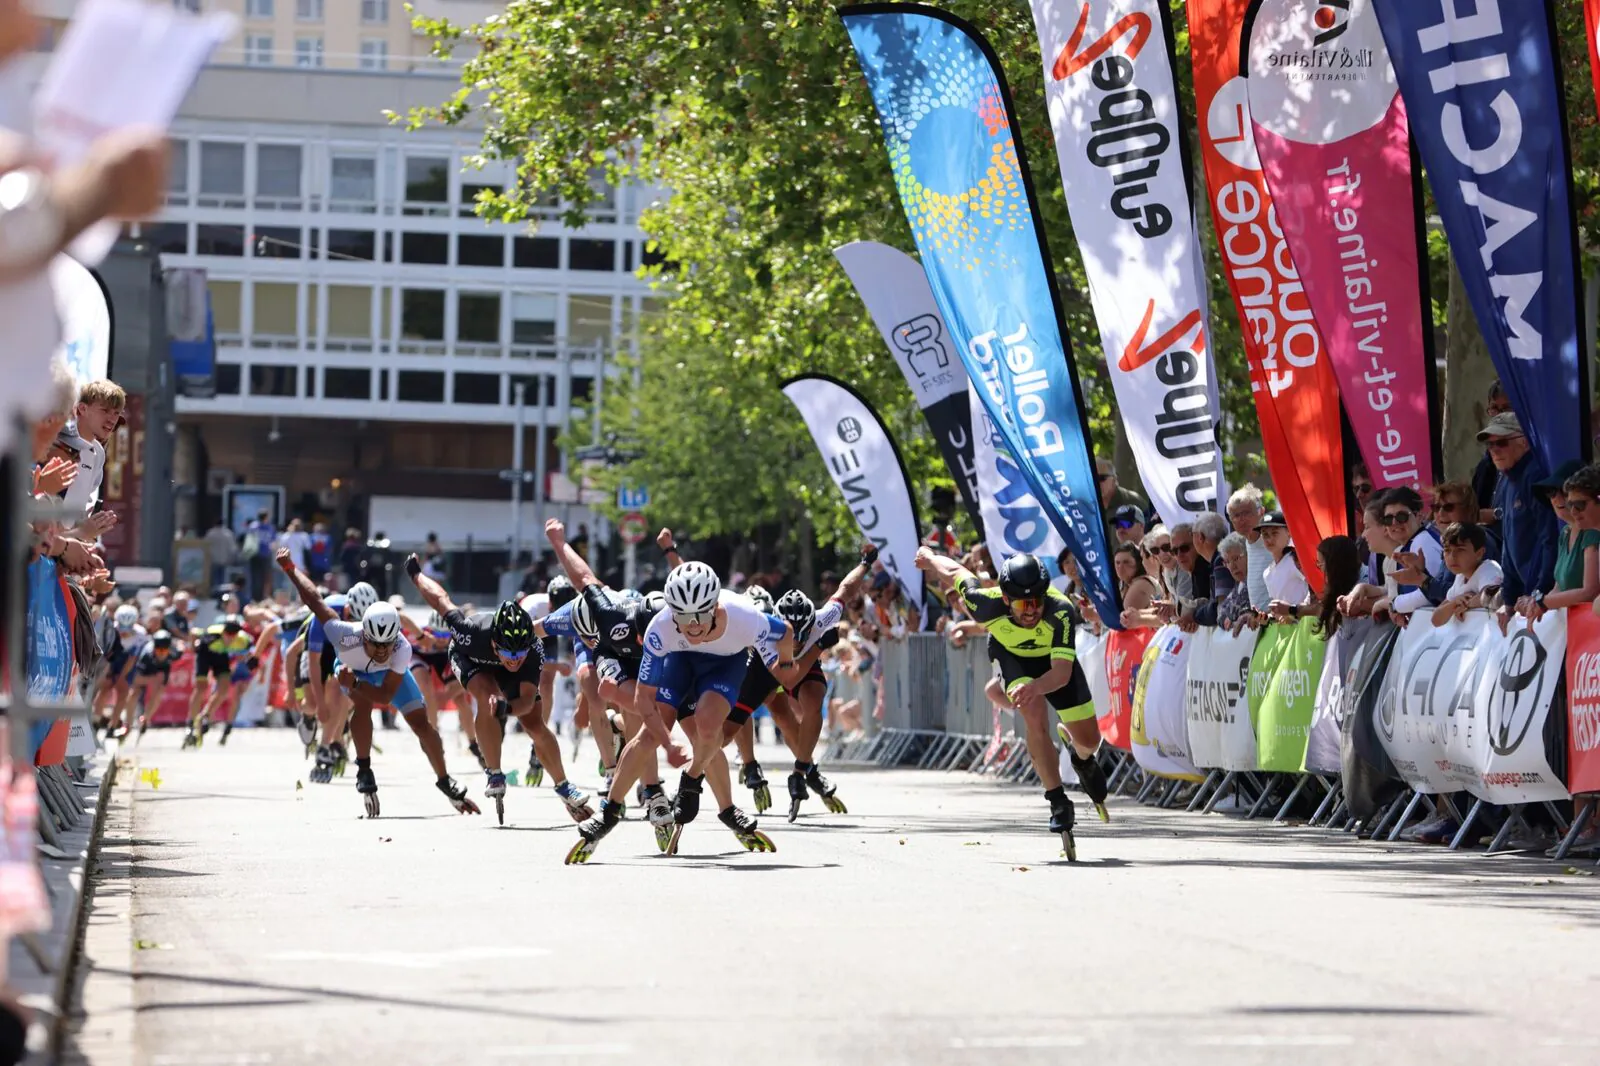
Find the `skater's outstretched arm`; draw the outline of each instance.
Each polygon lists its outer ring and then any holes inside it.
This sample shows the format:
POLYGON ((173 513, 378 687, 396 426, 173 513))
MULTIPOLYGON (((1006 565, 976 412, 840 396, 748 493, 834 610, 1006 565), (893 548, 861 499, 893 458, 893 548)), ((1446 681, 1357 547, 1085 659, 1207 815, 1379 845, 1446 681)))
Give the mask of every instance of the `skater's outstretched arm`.
POLYGON ((297 569, 287 548, 278 549, 275 557, 279 566, 289 578, 303 602, 313 613, 315 617, 325 623, 338 620, 338 615, 328 607, 309 578, 297 569))
POLYGON ((282 627, 282 620, 274 620, 263 627, 262 631, 253 649, 252 657, 258 659, 265 658, 273 641, 277 639, 282 627))
POLYGON ((878 557, 878 548, 869 541, 861 548, 861 559, 857 566, 851 570, 840 584, 832 598, 843 604, 849 604, 859 596, 861 586, 878 557))
POLYGON ((457 609, 442 586, 434 579, 423 573, 419 557, 414 553, 407 557, 404 564, 405 570, 431 609, 443 616, 457 609))
POLYGON ((942 587, 949 587, 962 578, 969 580, 976 580, 973 574, 953 559, 937 554, 927 547, 918 548, 915 559, 915 565, 920 569, 931 572, 942 587))
POLYGON ((545 533, 554 550, 556 556, 574 590, 581 594, 583 589, 591 584, 605 587, 596 577, 587 563, 566 541, 564 524, 558 519, 552 518, 545 523, 545 533))
POLYGON ((287 650, 285 658, 285 668, 286 676, 292 689, 297 676, 300 659, 305 654, 306 636, 303 631, 291 644, 287 650))
POLYGON ((675 568, 683 563, 683 559, 677 549, 674 537, 670 529, 664 527, 658 534, 656 541, 659 547, 664 553, 669 565, 675 568))

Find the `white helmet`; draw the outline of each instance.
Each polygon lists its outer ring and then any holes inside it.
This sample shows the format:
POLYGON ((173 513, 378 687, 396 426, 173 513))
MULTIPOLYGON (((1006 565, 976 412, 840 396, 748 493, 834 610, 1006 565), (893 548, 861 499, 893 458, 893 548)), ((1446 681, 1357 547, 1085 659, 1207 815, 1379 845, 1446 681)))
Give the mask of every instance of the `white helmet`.
POLYGON ((375 644, 391 644, 399 639, 401 631, 399 615, 395 608, 387 603, 378 603, 368 608, 362 616, 362 632, 365 639, 375 644))
POLYGON ((752 584, 745 590, 744 595, 753 602, 765 614, 775 614, 774 602, 770 593, 765 587, 758 584, 752 584))
POLYGON ((667 607, 676 616, 700 616, 713 614, 717 606, 721 589, 720 580, 710 566, 700 561, 684 562, 673 569, 667 578, 663 592, 667 607))
POLYGON ((130 630, 139 622, 139 615, 138 608, 132 604, 123 604, 114 611, 114 623, 116 628, 120 630, 130 630))
POLYGON ((440 613, 436 611, 431 611, 428 617, 426 628, 437 631, 441 631, 446 628, 444 622, 440 613))
POLYGON ((378 596, 376 590, 370 583, 360 582, 352 586, 346 594, 346 607, 352 620, 359 620, 363 619, 368 609, 378 602, 378 596))
POLYGON ((578 634, 586 643, 595 644, 599 639, 598 625, 586 597, 581 595, 573 602, 571 616, 574 628, 578 634))

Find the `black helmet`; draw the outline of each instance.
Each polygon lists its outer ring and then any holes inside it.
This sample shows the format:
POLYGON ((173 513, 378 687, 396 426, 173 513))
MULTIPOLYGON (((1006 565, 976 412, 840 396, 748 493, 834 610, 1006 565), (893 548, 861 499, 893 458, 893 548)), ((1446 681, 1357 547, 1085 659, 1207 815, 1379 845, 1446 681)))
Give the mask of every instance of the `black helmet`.
POLYGON ((505 600, 499 607, 494 617, 491 628, 491 640, 498 651, 513 654, 522 652, 531 647, 534 641, 534 633, 530 615, 514 600, 505 600))
POLYGON ((224 631, 228 633, 236 633, 242 630, 244 625, 243 620, 240 616, 230 614, 223 619, 224 631))
POLYGON ((546 590, 551 611, 555 611, 577 598, 577 593, 570 582, 565 576, 557 575, 548 582, 546 590))
POLYGON ((811 600, 801 590, 795 589, 784 594, 776 603, 776 611, 779 617, 790 625, 798 645, 805 645, 815 621, 815 608, 811 600))
POLYGON ((173 643, 173 639, 172 635, 168 630, 162 629, 153 634, 151 639, 154 647, 165 649, 170 649, 173 643))
POLYGON ((1049 577, 1036 555, 1021 553, 1007 558, 1000 568, 999 586, 1003 595, 1008 599, 1045 597, 1050 587, 1049 577))

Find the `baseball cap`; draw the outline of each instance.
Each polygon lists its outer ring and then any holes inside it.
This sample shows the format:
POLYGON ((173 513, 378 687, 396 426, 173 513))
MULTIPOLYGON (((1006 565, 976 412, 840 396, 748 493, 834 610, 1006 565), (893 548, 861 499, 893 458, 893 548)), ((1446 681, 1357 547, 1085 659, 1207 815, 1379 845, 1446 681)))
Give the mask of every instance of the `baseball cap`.
POLYGON ((1492 417, 1485 426, 1477 435, 1477 439, 1480 443, 1486 441, 1490 437, 1508 437, 1521 436, 1525 433, 1515 412, 1503 412, 1492 417))
POLYGON ((1287 528, 1287 522, 1282 512, 1277 510, 1270 510, 1265 512, 1263 516, 1257 523, 1257 530, 1270 527, 1287 528))
POLYGON ((1119 524, 1126 522, 1135 525, 1145 525, 1145 517, 1143 513, 1136 505, 1126 504, 1117 508, 1113 514, 1113 524, 1119 524))

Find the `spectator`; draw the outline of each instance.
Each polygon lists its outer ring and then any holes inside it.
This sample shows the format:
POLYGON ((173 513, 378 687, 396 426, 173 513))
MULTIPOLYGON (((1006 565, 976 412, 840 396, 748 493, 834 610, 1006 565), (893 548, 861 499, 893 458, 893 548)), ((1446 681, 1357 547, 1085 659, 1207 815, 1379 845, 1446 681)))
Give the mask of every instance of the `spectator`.
POLYGON ((579 522, 576 534, 570 539, 569 544, 580 556, 587 560, 589 549, 589 533, 586 523, 579 522))
POLYGON ((920 628, 921 616, 916 606, 908 603, 899 584, 887 570, 879 570, 872 580, 870 593, 878 624, 883 636, 895 639, 902 639, 910 632, 917 632, 920 628))
POLYGON ((1221 602, 1235 588, 1235 580, 1219 550, 1221 542, 1228 534, 1227 524, 1222 516, 1212 511, 1198 516, 1192 524, 1192 565, 1190 570, 1198 603, 1178 616, 1180 626, 1191 632, 1196 625, 1216 625, 1216 614, 1221 602))
POLYGON ((325 582, 332 568, 333 543, 325 523, 317 522, 313 527, 310 537, 309 563, 311 568, 307 573, 314 582, 320 585, 325 582))
POLYGON ((1357 541, 1347 536, 1336 535, 1324 539, 1318 548, 1318 565, 1324 576, 1324 588, 1317 606, 1317 635, 1330 640, 1336 633, 1344 616, 1339 603, 1350 595, 1361 582, 1361 552, 1357 541))
POLYGON ((255 519, 247 524, 244 533, 241 553, 249 569, 249 595, 251 599, 264 599, 270 590, 271 572, 271 557, 277 537, 277 530, 271 521, 269 511, 261 510, 255 519))
POLYGON ((278 538, 277 545, 289 551, 297 569, 310 574, 309 555, 311 547, 311 536, 305 531, 303 521, 297 517, 290 521, 278 538))
POLYGON ((364 538, 361 530, 354 527, 348 527, 340 551, 340 566, 345 578, 345 587, 347 588, 359 581, 360 566, 364 548, 364 538))
POLYGON ((392 542, 379 530, 368 543, 359 563, 360 579, 370 583, 378 593, 380 599, 385 598, 389 595, 390 583, 390 565, 389 550, 392 542))
MULTIPOLYGON (((1500 517, 1495 512, 1495 496, 1500 477, 1500 469, 1494 461, 1492 450, 1486 448, 1485 453, 1476 466, 1470 480, 1473 491, 1481 509, 1476 521, 1503 541, 1503 531, 1496 529, 1500 517)), ((1495 381, 1490 387, 1486 398, 1485 417, 1490 422, 1499 415, 1512 414, 1510 402, 1499 381, 1495 381)), ((1483 442, 1485 437, 1480 433, 1478 441, 1483 442)))
POLYGON ((1495 490, 1494 509, 1498 513, 1503 547, 1500 561, 1504 576, 1499 618, 1503 627, 1523 597, 1553 588, 1557 533, 1556 517, 1551 508, 1539 500, 1534 487, 1547 473, 1541 458, 1531 451, 1516 413, 1505 412, 1492 417, 1477 438, 1486 444, 1500 478, 1495 490))
POLYGON ((234 534, 220 518, 204 536, 211 564, 210 582, 213 589, 224 582, 227 572, 238 560, 238 542, 234 534))
POLYGON ((1112 518, 1112 525, 1116 545, 1140 545, 1144 539, 1146 518, 1142 510, 1135 505, 1128 504, 1118 507, 1112 518))
POLYGON ((1483 526, 1480 521, 1481 516, 1480 499, 1469 481, 1447 481, 1435 485, 1432 490, 1434 500, 1433 521, 1440 530, 1452 524, 1469 523, 1479 525, 1486 535, 1486 558, 1498 562, 1502 544, 1498 535, 1491 527, 1483 526))
POLYGON ((1113 568, 1117 581, 1123 607, 1121 622, 1124 627, 1133 628, 1159 625, 1161 620, 1156 606, 1159 599, 1159 587, 1144 573, 1142 556, 1139 547, 1128 543, 1119 546, 1113 554, 1113 568))
MULTIPOLYGON (((1271 599, 1264 577, 1265 570, 1274 561, 1259 532, 1259 524, 1265 511, 1262 492, 1252 484, 1246 484, 1231 494, 1227 504, 1227 513, 1234 530, 1245 538, 1247 554, 1248 593, 1251 606, 1257 613, 1266 613, 1271 599)), ((1369 477, 1367 487, 1370 496, 1371 486, 1369 477)))
POLYGON ((1263 575, 1269 599, 1268 610, 1277 621, 1293 621, 1302 616, 1310 595, 1309 585, 1299 565, 1295 550, 1292 546, 1285 517, 1280 511, 1270 511, 1263 514, 1258 523, 1260 538, 1269 553, 1270 561, 1263 575))
POLYGON ((1247 624, 1253 628, 1258 623, 1259 615, 1252 606, 1247 578, 1247 571, 1250 565, 1248 543, 1242 533, 1234 532, 1223 538, 1219 545, 1219 552, 1235 582, 1233 589, 1220 601, 1216 613, 1215 624, 1236 633, 1247 624))
POLYGON ((1135 492, 1121 486, 1112 461, 1103 458, 1096 461, 1098 485, 1102 512, 1106 525, 1106 537, 1108 546, 1118 543, 1111 521, 1112 517, 1121 506, 1130 505, 1139 509, 1142 514, 1148 515, 1148 503, 1135 492))
POLYGON ((1537 592, 1530 594, 1523 605, 1523 613, 1535 621, 1548 609, 1558 609, 1595 602, 1600 595, 1600 503, 1600 467, 1587 466, 1571 461, 1559 468, 1554 476, 1539 483, 1536 490, 1547 494, 1552 511, 1562 523, 1559 532, 1552 590, 1542 596, 1537 592))
POLYGON ((1351 486, 1358 508, 1365 509, 1374 492, 1374 482, 1365 463, 1357 462, 1351 467, 1351 486))
POLYGON ((1180 608, 1201 598, 1196 595, 1192 571, 1195 561, 1192 523, 1180 522, 1172 527, 1170 538, 1174 568, 1166 572, 1167 582, 1170 597, 1175 607, 1180 608))
POLYGON ((75 513, 88 514, 97 498, 103 477, 107 443, 124 417, 126 394, 120 386, 106 379, 100 379, 85 384, 80 390, 74 412, 74 421, 63 428, 56 441, 57 453, 78 463, 78 474, 64 499, 75 513))
POLYGON ((1487 535, 1483 527, 1475 523, 1464 522, 1447 525, 1442 534, 1442 547, 1445 564, 1453 579, 1443 601, 1433 612, 1432 620, 1435 627, 1463 617, 1468 610, 1486 607, 1486 593, 1501 583, 1502 575, 1499 565, 1487 556, 1487 535))
MULTIPOLYGON (((1057 574, 1051 581, 1051 586, 1070 598, 1074 596, 1078 588, 1078 571, 1070 549, 1064 548, 1057 554, 1057 574), (1069 573, 1069 564, 1072 568, 1069 573)), ((973 570, 969 564, 968 569, 973 570)))
POLYGON ((437 581, 444 581, 447 576, 447 557, 436 532, 429 532, 421 556, 424 574, 437 581))
POLYGON ((1421 496, 1414 490, 1403 486, 1387 490, 1378 497, 1382 505, 1381 521, 1392 549, 1391 556, 1385 563, 1385 596, 1372 606, 1374 615, 1393 614, 1398 625, 1404 625, 1412 613, 1435 606, 1428 596, 1426 588, 1429 576, 1444 571, 1443 553, 1436 530, 1423 526, 1421 496))

